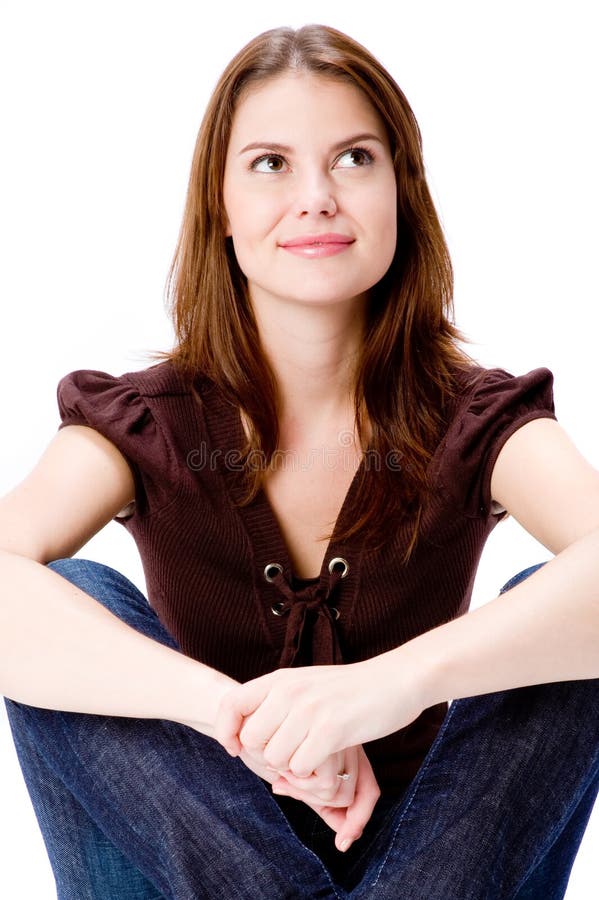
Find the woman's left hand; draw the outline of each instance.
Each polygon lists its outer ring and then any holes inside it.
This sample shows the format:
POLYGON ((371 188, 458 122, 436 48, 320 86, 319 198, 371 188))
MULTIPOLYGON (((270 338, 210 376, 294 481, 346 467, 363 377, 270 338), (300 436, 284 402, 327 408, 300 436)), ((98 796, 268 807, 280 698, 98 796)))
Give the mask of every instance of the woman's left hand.
POLYGON ((362 747, 353 747, 332 755, 324 765, 307 778, 298 778, 288 771, 278 772, 265 763, 260 752, 243 749, 238 758, 253 772, 272 785, 273 793, 287 796, 302 802, 314 810, 335 833, 335 844, 342 853, 355 841, 359 839, 371 816, 381 793, 369 760, 362 747), (337 778, 339 772, 347 773, 347 780, 337 778))
POLYGON ((214 728, 214 736, 232 756, 237 756, 243 748, 262 751, 266 761, 275 769, 287 770, 299 777, 307 777, 332 754, 394 732, 414 721, 424 709, 416 680, 395 661, 392 673, 382 656, 359 663, 279 669, 233 688, 222 697, 214 728))

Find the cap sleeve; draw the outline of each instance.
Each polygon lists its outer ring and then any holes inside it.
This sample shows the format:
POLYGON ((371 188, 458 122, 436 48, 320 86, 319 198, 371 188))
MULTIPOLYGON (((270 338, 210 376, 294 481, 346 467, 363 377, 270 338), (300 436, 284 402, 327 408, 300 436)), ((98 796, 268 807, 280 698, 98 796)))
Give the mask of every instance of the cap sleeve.
MULTIPOLYGON (((146 398, 142 396, 128 375, 113 376, 105 372, 92 370, 77 370, 66 375, 58 382, 57 399, 61 422, 58 429, 74 424, 89 426, 111 441, 123 455, 131 468, 135 483, 135 494, 134 514, 148 515, 171 500, 171 479, 167 478, 171 467, 171 452, 146 398)), ((126 516, 114 517, 119 521, 130 517, 128 509, 126 516)))
POLYGON ((518 377, 501 368, 483 369, 471 384, 464 401, 459 406, 455 417, 448 429, 438 464, 440 485, 456 506, 469 515, 479 517, 498 512, 493 507, 490 484, 493 468, 502 447, 509 437, 519 428, 528 422, 542 417, 556 419, 553 394, 553 374, 548 368, 538 368, 518 377))

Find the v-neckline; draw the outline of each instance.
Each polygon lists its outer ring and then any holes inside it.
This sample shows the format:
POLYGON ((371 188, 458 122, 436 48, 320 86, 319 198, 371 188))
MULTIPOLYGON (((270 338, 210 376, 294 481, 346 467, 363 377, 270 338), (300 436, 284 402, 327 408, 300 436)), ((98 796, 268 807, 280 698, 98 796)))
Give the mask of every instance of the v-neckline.
MULTIPOLYGON (((208 391, 203 391, 208 421, 206 422, 214 450, 229 493, 235 507, 245 526, 259 565, 278 562, 290 578, 295 570, 279 521, 262 486, 251 503, 243 506, 237 504, 243 494, 236 473, 246 440, 239 408, 225 398, 216 384, 212 383, 208 391)), ((362 540, 351 539, 342 545, 334 538, 330 538, 325 548, 319 574, 313 581, 328 578, 328 566, 332 558, 343 555, 349 547, 361 546, 362 540)), ((343 524, 355 495, 364 464, 364 455, 355 472, 341 504, 335 523, 334 530, 343 524)))

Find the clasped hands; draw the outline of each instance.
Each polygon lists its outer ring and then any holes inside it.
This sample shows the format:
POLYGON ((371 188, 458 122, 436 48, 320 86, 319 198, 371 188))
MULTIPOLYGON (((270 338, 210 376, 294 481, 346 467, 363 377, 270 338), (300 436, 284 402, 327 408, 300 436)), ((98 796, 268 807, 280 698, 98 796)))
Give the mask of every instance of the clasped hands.
POLYGON ((271 784, 274 793, 283 794, 305 802, 336 832, 335 845, 343 852, 361 836, 380 795, 380 790, 362 744, 391 733, 409 724, 423 711, 418 691, 402 688, 384 667, 382 656, 360 663, 280 669, 231 688, 221 699, 214 727, 214 736, 232 756, 237 756, 253 771, 271 784), (338 778, 339 773, 350 775, 347 779, 338 778))

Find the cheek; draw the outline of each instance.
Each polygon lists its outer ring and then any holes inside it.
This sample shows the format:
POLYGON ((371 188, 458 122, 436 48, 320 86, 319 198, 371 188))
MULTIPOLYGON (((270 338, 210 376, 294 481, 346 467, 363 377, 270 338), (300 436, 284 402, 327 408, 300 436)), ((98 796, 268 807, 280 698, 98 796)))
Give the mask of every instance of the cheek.
POLYGON ((390 252, 390 258, 394 256, 397 240, 397 190, 394 177, 386 187, 381 198, 381 209, 383 211, 383 226, 385 234, 387 246, 390 252))
MULTIPOLYGON (((255 199, 238 197, 228 210, 233 246, 238 265, 246 278, 254 280, 259 278, 260 274, 269 261, 267 255, 270 249, 272 221, 263 204, 255 199)), ((275 242, 273 237, 272 241, 273 247, 275 242)))
POLYGON ((249 247, 257 244, 269 235, 277 221, 277 211, 271 199, 260 196, 246 196, 237 198, 228 208, 229 219, 234 238, 238 243, 249 247))
POLYGON ((395 184, 384 187, 371 197, 367 214, 372 236, 382 252, 391 259, 394 255, 397 238, 397 208, 395 188, 395 184))

